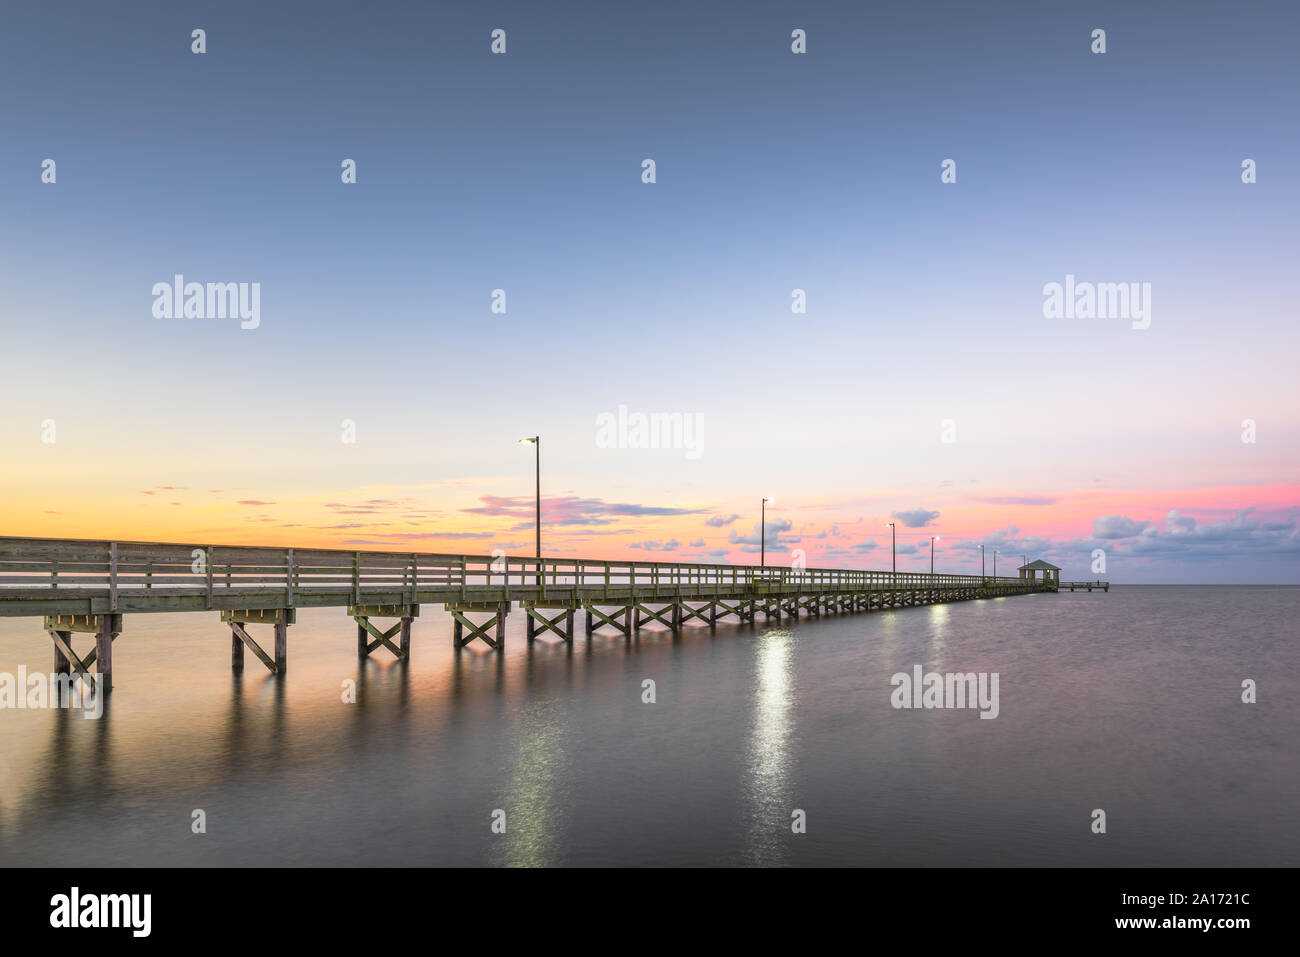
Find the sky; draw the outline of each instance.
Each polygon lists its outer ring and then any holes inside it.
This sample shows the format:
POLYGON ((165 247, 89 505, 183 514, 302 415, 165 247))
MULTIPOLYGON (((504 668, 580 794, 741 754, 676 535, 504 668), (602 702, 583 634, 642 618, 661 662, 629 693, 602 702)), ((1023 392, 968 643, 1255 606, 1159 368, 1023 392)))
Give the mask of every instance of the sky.
POLYGON ((5 7, 0 35, 0 534, 532 555, 534 452, 516 440, 540 434, 544 553, 561 557, 758 563, 760 500, 767 496, 766 562, 917 571, 935 570, 970 572, 998 551, 999 571, 1041 557, 1064 567, 1063 577, 1175 583, 1300 582, 1300 416, 1296 396, 1296 242, 1300 9, 1293 4, 769 3, 545 4, 139 3, 110 7, 55 2, 5 7), (258 320, 157 315, 155 285, 185 282, 259 284, 258 320), (1146 317, 1048 317, 1045 288, 1068 280, 1145 288, 1146 317), (639 416, 675 417, 681 429, 646 448, 639 416), (491 52, 493 29, 505 30, 506 53, 491 52), (791 52, 793 30, 806 31, 806 53, 791 52))

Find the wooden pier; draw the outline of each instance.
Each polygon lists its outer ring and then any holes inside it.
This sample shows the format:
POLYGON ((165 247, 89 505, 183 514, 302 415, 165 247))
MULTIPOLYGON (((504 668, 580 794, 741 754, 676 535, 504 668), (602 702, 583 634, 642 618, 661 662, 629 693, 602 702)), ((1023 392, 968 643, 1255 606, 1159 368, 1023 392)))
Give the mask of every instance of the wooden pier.
POLYGON ((528 641, 550 634, 572 642, 576 612, 585 612, 585 634, 608 628, 625 636, 654 621, 676 632, 691 620, 710 626, 729 616, 743 622, 839 612, 870 611, 1088 587, 1109 587, 1105 582, 1064 583, 1044 579, 837 569, 805 569, 714 564, 590 560, 0 537, 0 617, 40 616, 55 647, 55 671, 89 675, 92 666, 104 690, 112 689, 112 644, 123 632, 125 615, 216 611, 231 633, 233 669, 242 669, 247 648, 275 675, 285 674, 288 660, 288 631, 299 608, 337 606, 356 621, 360 658, 382 649, 403 661, 409 657, 412 625, 421 605, 440 604, 451 614, 456 649, 477 639, 498 652, 505 647, 505 618, 516 605, 526 614, 528 641), (83 659, 73 649, 73 634, 94 635, 94 646, 83 659), (270 629, 273 652, 268 654, 252 635, 264 626, 270 629))

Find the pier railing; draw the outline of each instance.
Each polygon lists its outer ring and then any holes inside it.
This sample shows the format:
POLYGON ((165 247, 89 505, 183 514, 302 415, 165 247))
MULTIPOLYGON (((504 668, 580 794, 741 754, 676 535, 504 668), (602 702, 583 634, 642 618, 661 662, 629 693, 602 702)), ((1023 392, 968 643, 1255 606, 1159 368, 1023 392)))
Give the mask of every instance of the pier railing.
POLYGON ((649 596, 701 597, 967 586, 1042 585, 1017 578, 850 569, 804 568, 677 562, 627 561, 305 548, 284 548, 33 538, 0 537, 0 615, 30 614, 35 603, 56 612, 66 601, 91 601, 96 612, 279 606, 455 601, 597 601, 649 596))

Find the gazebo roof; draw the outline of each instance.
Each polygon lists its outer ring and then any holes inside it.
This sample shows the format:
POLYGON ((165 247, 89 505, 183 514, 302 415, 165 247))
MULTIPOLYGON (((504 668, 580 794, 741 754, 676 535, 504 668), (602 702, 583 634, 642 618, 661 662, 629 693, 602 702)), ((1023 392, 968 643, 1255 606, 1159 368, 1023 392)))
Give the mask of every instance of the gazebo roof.
POLYGON ((1057 571, 1061 570, 1059 567, 1040 559, 1022 566, 1017 570, 1053 570, 1057 571))

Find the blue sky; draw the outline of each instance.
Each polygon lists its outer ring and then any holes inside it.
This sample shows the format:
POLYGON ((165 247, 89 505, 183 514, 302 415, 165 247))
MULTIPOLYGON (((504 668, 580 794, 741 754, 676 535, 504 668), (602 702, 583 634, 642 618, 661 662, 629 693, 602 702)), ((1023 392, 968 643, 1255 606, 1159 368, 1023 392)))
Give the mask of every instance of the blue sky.
MULTIPOLYGON (((893 510, 932 508, 954 517, 951 487, 1069 500, 1076 489, 1130 490, 1135 522, 1207 502, 1201 524, 1248 509, 1293 522, 1296 503, 1295 303, 1296 7, 1292 4, 655 4, 652 10, 602 4, 350 4, 54 4, 9 8, 0 34, 3 312, 8 446, 23 447, 46 416, 61 422, 60 468, 39 464, 47 449, 18 455, 10 492, 37 512, 39 492, 103 501, 74 522, 89 533, 117 495, 165 484, 262 489, 257 499, 306 502, 376 485, 471 487, 482 495, 529 494, 513 438, 543 432, 554 495, 727 513, 779 486, 782 500, 875 531, 893 510), (711 446, 700 464, 669 456, 613 457, 592 443, 592 419, 618 406, 704 414, 711 446), (1153 327, 1044 320, 1041 287, 1070 273, 1093 280, 1152 283, 1153 327), (261 282, 262 327, 154 319, 148 290, 178 272, 193 280, 261 282), (953 416, 961 425, 957 454, 934 444, 937 422, 953 416), (337 448, 339 420, 355 419, 364 438, 356 451, 337 448), (1243 450, 1236 434, 1243 417, 1261 422, 1259 445, 1243 450), (507 316, 488 312, 491 289, 507 290, 507 316), (489 54, 489 32, 507 30, 508 54, 489 54), (792 28, 808 31, 808 54, 790 54, 792 28), (791 289, 807 289, 808 314, 790 313, 791 289), (1242 158, 1259 162, 1259 183, 1240 183, 1242 158), (342 159, 357 160, 357 185, 339 183, 342 159), (58 184, 40 183, 39 162, 57 160, 58 184), (1107 54, 1089 52, 1092 28, 1107 30, 1107 54), (957 184, 939 184, 943 159, 957 160, 957 184), (207 30, 207 54, 190 53, 193 28, 207 30), (658 182, 640 183, 643 158, 656 159, 658 182)), ((1018 515, 965 513, 953 532, 965 539, 1015 524, 1059 545, 1089 535, 1082 512, 1018 515)), ((1162 553, 1133 572, 1175 581, 1185 569, 1162 553)), ((693 529, 637 529, 648 540, 696 540, 693 529)), ((461 503, 444 501, 447 536, 461 503)), ((1281 552, 1292 581, 1298 553, 1281 552)))

